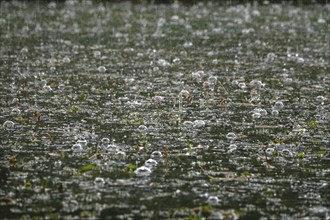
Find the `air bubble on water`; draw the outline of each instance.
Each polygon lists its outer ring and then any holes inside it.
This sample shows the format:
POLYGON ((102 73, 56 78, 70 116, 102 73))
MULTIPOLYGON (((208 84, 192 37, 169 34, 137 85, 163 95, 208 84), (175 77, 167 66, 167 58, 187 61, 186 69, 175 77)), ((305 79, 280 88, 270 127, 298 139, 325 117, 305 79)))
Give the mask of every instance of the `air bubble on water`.
POLYGON ((181 62, 182 61, 178 58, 174 58, 173 61, 174 64, 180 64, 181 62))
POLYGON ((253 112, 252 117, 252 118, 257 119, 261 117, 261 114, 258 112, 253 112))
POLYGON ((270 156, 273 156, 274 154, 275 149, 273 148, 267 148, 265 151, 266 154, 270 156))
POLYGON ((219 199, 217 196, 209 196, 207 200, 207 203, 210 205, 218 205, 220 200, 219 199))
POLYGON ((190 96, 190 95, 189 91, 185 90, 181 90, 179 94, 179 97, 182 98, 186 98, 190 96))
POLYGON ((83 152, 83 148, 79 143, 78 145, 77 143, 73 145, 72 148, 71 148, 74 153, 79 153, 83 152))
POLYGON ((87 140, 85 139, 79 138, 81 139, 78 139, 76 143, 81 145, 82 147, 86 147, 87 145, 87 140))
POLYGON ((126 158, 126 153, 123 151, 117 151, 115 155, 115 158, 119 160, 122 160, 126 158))
POLYGON ((201 128, 205 127, 206 123, 202 120, 195 120, 193 123, 193 127, 196 128, 201 128))
POLYGON ((164 97, 162 96, 154 96, 154 101, 158 104, 162 103, 164 101, 164 97))
POLYGON ((13 129, 15 125, 15 123, 9 120, 8 120, 3 123, 3 127, 8 130, 13 129))
POLYGON ((110 139, 105 137, 106 138, 102 138, 101 140, 101 144, 104 145, 108 145, 110 143, 110 139))
POLYGON ((326 97, 319 95, 321 96, 317 96, 316 98, 316 101, 322 105, 324 104, 324 100, 325 102, 327 98, 324 98, 326 97))
POLYGON ((57 168, 62 166, 62 162, 60 161, 55 161, 54 164, 55 167, 57 168))
POLYGON ((239 84, 238 82, 238 87, 241 89, 246 89, 247 87, 245 83, 244 82, 240 82, 239 84))
POLYGON ((282 101, 276 101, 273 106, 273 109, 276 110, 280 110, 284 108, 284 105, 282 101))
POLYGON ((228 148, 227 154, 228 153, 232 153, 236 151, 237 149, 237 145, 235 144, 230 144, 228 148))
POLYGON ((67 56, 65 56, 62 60, 63 63, 70 63, 71 61, 69 57, 67 56))
POLYGON ((262 88, 266 85, 263 83, 261 82, 263 81, 257 80, 253 79, 255 80, 251 80, 249 84, 249 87, 252 88, 256 88, 257 89, 262 88))
POLYGON ((273 116, 278 116, 279 115, 279 111, 274 109, 273 109, 271 113, 273 116))
POLYGON ((288 149, 284 149, 280 151, 280 155, 284 157, 292 157, 295 155, 288 149))
POLYGON ((183 127, 187 129, 189 129, 193 127, 194 125, 194 123, 190 121, 184 121, 182 124, 183 127))
POLYGON ((113 144, 111 144, 107 145, 104 149, 106 152, 110 153, 117 152, 119 150, 117 145, 113 144))
POLYGON ((217 77, 215 76, 210 76, 207 81, 208 81, 210 87, 212 87, 212 91, 217 83, 217 77))
POLYGON ((20 115, 21 112, 20 109, 16 108, 13 108, 11 111, 11 115, 16 115, 14 116, 20 115))
POLYGON ((144 133, 148 131, 148 130, 147 126, 143 125, 141 125, 138 127, 138 131, 141 131, 139 132, 144 133))
POLYGON ((153 151, 151 154, 151 158, 157 160, 161 159, 163 156, 161 151, 153 151))
POLYGON ((195 80, 197 82, 201 82, 202 78, 205 74, 204 75, 204 71, 195 71, 197 72, 192 72, 191 77, 192 75, 193 80, 195 80))
POLYGON ((233 132, 229 132, 226 136, 227 139, 231 140, 235 140, 237 137, 235 133, 233 132))
POLYGON ((184 42, 183 47, 188 48, 192 47, 193 45, 193 43, 189 41, 185 41, 187 42, 184 42))
POLYGON ((26 56, 28 52, 28 48, 25 47, 21 49, 20 53, 24 56, 26 56))
POLYGON ((99 73, 105 73, 106 71, 106 67, 104 66, 99 66, 97 69, 99 73))
POLYGON ((78 201, 77 201, 73 199, 70 199, 66 200, 62 202, 62 206, 65 212, 74 212, 78 210, 79 209, 79 205, 78 201))
POLYGON ((160 59, 157 61, 157 65, 160 66, 164 67, 165 66, 169 66, 170 64, 164 59, 160 59))
POLYGON ((136 176, 145 177, 145 176, 149 176, 151 173, 152 172, 151 169, 145 166, 140 166, 142 167, 138 167, 134 172, 136 176))
POLYGON ((94 51, 93 54, 93 56, 96 58, 101 56, 101 52, 97 50, 98 51, 94 51))
POLYGON ((105 183, 105 180, 101 177, 96 177, 94 181, 95 186, 99 187, 103 187, 105 183))
POLYGON ((154 159, 150 159, 152 158, 148 159, 149 160, 145 161, 144 165, 149 168, 152 169, 156 166, 157 166, 158 162, 154 159))

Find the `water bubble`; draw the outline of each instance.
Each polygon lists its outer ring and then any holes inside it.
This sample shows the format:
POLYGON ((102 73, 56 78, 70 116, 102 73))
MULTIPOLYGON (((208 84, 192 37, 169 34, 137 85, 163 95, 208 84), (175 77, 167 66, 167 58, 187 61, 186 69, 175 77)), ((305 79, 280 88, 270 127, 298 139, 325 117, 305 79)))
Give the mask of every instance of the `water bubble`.
POLYGON ((77 143, 73 145, 72 148, 71 148, 74 153, 79 153, 83 152, 83 148, 79 143, 78 145, 77 143))
POLYGON ((178 58, 174 58, 173 61, 174 64, 180 64, 181 62, 182 61, 178 58))
POLYGON ((182 126, 188 129, 193 127, 194 125, 194 123, 190 121, 184 121, 182 125, 184 125, 182 126))
POLYGON ((273 148, 267 148, 265 151, 266 154, 270 156, 273 156, 274 154, 275 149, 273 148))
POLYGON ((62 60, 63 63, 70 63, 71 61, 69 57, 67 56, 65 56, 62 60))
POLYGON ((215 76, 210 76, 207 81, 208 81, 210 86, 211 85, 214 87, 217 83, 217 77, 215 76))
POLYGON ((252 117, 252 118, 257 119, 261 117, 261 114, 258 112, 253 112, 252 117))
POLYGON ((147 162, 146 160, 144 165, 149 168, 151 169, 155 167, 156 165, 157 167, 158 162, 156 160, 152 159, 148 159, 147 162))
POLYGON ((182 98, 186 98, 190 96, 190 95, 189 91, 185 90, 181 90, 183 91, 180 91, 179 96, 182 98))
POLYGON ((159 59, 157 62, 157 64, 160 66, 164 66, 162 67, 167 66, 170 64, 164 59, 159 59))
POLYGON ((111 144, 107 145, 104 149, 105 151, 109 153, 110 152, 117 152, 118 150, 118 146, 114 144, 111 144))
POLYGON ((98 73, 105 73, 106 71, 106 67, 104 66, 100 66, 96 69, 100 72, 98 73))
POLYGON ((201 80, 204 75, 204 71, 195 71, 197 72, 192 72, 192 74, 191 74, 193 79, 197 82, 201 82, 201 80))
POLYGON ((73 212, 78 210, 79 206, 79 205, 78 201, 77 201, 73 199, 68 199, 70 200, 63 201, 62 204, 63 209, 67 212, 73 212))
POLYGON ((78 139, 76 143, 81 145, 82 147, 86 147, 87 145, 87 140, 83 139, 78 139))
POLYGON ((94 57, 100 57, 101 56, 101 52, 99 51, 94 51, 93 54, 94 57))
POLYGON ((261 82, 263 81, 258 80, 252 80, 251 82, 250 80, 249 87, 258 89, 264 87, 265 85, 265 84, 261 82))
POLYGON ((231 140, 235 140, 237 137, 235 133, 233 132, 229 132, 226 136, 227 139, 231 140))
POLYGON ((141 176, 139 177, 148 176, 151 174, 151 171, 152 173, 151 169, 145 166, 140 166, 142 167, 137 168, 134 172, 136 176, 141 176))
POLYGON ((284 157, 293 157, 294 156, 292 152, 288 149, 283 149, 282 151, 281 149, 280 155, 284 157))
POLYGON ((284 108, 284 105, 282 101, 276 101, 273 107, 274 110, 280 110, 284 108))
POLYGON ((16 108, 13 108, 11 112, 11 115, 20 115, 21 112, 20 109, 16 108))
POLYGON ((9 120, 8 120, 3 123, 3 127, 8 130, 13 129, 15 125, 15 123, 9 120))
POLYGON ((186 41, 183 45, 183 47, 188 48, 193 46, 193 43, 189 41, 186 41))
POLYGON ((101 177, 96 177, 94 181, 94 184, 98 187, 103 187, 105 183, 105 180, 101 177))
POLYGON ((61 167, 62 163, 61 161, 56 161, 55 160, 54 165, 56 168, 61 167))
POLYGON ((238 87, 241 89, 246 89, 246 84, 243 82, 239 83, 238 82, 238 87))
POLYGON ((205 123, 206 124, 203 120, 195 120, 193 123, 193 127, 196 128, 201 128, 205 127, 205 123))
POLYGON ((116 151, 115 157, 116 159, 121 160, 125 159, 126 157, 126 153, 122 151, 118 151, 117 153, 116 151))
POLYGON ((219 204, 219 198, 216 196, 209 196, 207 200, 207 203, 211 205, 215 205, 219 204))
POLYGON ((151 154, 151 158, 156 159, 161 159, 163 156, 161 151, 153 151, 151 154))
POLYGON ((139 131, 143 133, 144 133, 148 130, 147 126, 143 125, 140 125, 138 128, 139 131))
POLYGON ((237 150, 237 145, 235 144, 230 144, 228 148, 227 154, 228 153, 232 153, 237 150))
POLYGON ((273 116, 278 116, 279 115, 279 111, 274 109, 273 109, 271 113, 273 116))
POLYGON ((102 145, 108 145, 110 143, 110 139, 108 138, 102 138, 101 141, 102 145))
POLYGON ((155 102, 159 104, 163 102, 164 101, 164 97, 162 96, 155 96, 154 99, 155 102))

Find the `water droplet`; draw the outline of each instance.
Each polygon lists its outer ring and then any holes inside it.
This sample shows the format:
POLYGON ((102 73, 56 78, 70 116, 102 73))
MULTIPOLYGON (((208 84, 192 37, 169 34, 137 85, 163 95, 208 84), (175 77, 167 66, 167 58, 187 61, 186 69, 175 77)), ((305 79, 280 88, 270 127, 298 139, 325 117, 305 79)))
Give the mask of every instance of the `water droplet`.
POLYGON ((3 127, 8 130, 13 129, 15 125, 15 123, 9 120, 8 120, 3 123, 3 127))
POLYGON ((138 128, 139 131, 143 133, 147 132, 148 128, 144 125, 140 125, 138 128))
POLYGON ((227 139, 231 140, 235 140, 237 137, 235 133, 231 132, 229 132, 226 136, 227 139))
POLYGON ((79 205, 78 201, 77 201, 73 199, 68 199, 70 200, 63 201, 62 204, 63 209, 67 212, 73 212, 78 210, 79 206, 79 205))
POLYGON ((189 129, 193 127, 194 123, 190 121, 184 121, 182 125, 183 125, 184 128, 189 129))
POLYGON ((209 196, 208 200, 207 198, 207 203, 211 205, 215 205, 219 204, 219 198, 216 196, 209 196))
POLYGON ((144 165, 149 168, 151 169, 155 167, 156 165, 157 167, 158 162, 156 160, 152 159, 148 159, 147 162, 146 160, 144 165))
POLYGON ((162 152, 158 151, 153 151, 151 154, 151 158, 155 159, 158 160, 156 159, 161 159, 163 157, 162 152))
POLYGON ((72 146, 72 151, 75 153, 79 153, 83 152, 83 148, 79 143, 78 145, 77 143, 72 146))
POLYGON ((106 71, 106 67, 102 66, 100 66, 96 69, 101 73, 105 73, 106 71))
POLYGON ((174 58, 173 61, 174 64, 180 64, 181 62, 182 61, 178 58, 174 58))
POLYGON ((101 177, 96 177, 94 181, 94 184, 98 187, 103 187, 105 183, 105 180, 101 177))
POLYGON ((241 89, 246 89, 246 84, 243 82, 239 83, 238 82, 238 87, 241 89))
POLYGON ((140 166, 142 167, 137 168, 134 172, 136 176, 142 176, 140 177, 145 176, 149 176, 151 173, 152 172, 151 169, 145 166, 140 166))

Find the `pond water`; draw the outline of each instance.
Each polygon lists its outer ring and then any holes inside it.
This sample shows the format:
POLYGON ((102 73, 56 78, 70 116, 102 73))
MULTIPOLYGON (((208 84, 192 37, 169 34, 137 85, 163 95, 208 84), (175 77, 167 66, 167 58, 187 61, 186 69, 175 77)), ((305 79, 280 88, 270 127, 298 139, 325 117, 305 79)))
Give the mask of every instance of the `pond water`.
POLYGON ((329 17, 330 5, 241 4, 235 5, 211 2, 186 5, 178 3, 165 5, 80 1, 50 2, 0 1, 0 75, 0 213, 2 219, 146 219, 150 218, 161 219, 330 219, 330 130, 329 17))

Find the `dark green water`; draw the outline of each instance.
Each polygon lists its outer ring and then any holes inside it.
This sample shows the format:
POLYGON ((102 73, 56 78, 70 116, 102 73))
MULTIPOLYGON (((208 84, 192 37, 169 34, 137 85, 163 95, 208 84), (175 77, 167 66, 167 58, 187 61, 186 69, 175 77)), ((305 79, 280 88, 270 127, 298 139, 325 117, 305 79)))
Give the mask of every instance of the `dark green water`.
POLYGON ((234 5, 211 3, 161 5, 120 3, 100 3, 87 1, 41 2, 0 1, 0 20, 0 203, 0 219, 202 219, 330 219, 330 136, 329 11, 330 5, 293 5, 269 4, 234 5))

